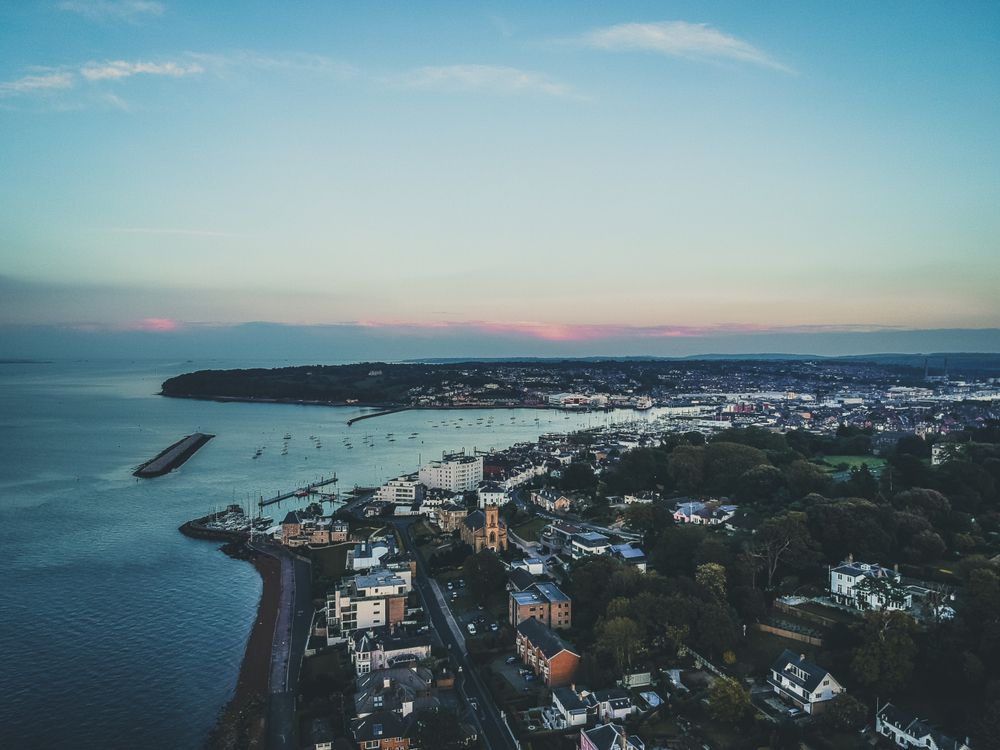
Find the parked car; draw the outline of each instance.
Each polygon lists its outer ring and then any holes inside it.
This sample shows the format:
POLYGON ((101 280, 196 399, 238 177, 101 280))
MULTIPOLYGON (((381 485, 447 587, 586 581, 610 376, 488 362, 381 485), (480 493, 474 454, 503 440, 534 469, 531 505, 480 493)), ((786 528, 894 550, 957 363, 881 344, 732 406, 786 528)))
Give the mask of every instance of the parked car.
POLYGON ((530 673, 525 675, 524 676, 524 680, 527 682, 533 681, 535 679, 535 675, 530 673))
POLYGON ((467 625, 467 629, 470 635, 476 635, 477 631, 476 627, 474 623, 470 623, 467 625))
POLYGON ((500 629, 497 623, 491 623, 490 625, 490 629, 492 632, 496 632, 500 629))
POLYGON ((508 664, 512 664, 517 662, 517 657, 515 656, 510 656, 506 658, 505 663, 508 664))

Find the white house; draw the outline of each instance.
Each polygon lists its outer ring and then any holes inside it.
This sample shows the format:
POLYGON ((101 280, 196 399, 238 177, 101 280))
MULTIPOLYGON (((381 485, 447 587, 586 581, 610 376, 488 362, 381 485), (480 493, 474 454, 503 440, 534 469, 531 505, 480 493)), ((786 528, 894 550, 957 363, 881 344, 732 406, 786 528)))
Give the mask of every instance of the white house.
POLYGON ((356 543, 347 554, 347 569, 355 571, 363 571, 377 567, 384 556, 395 551, 395 543, 387 537, 386 538, 356 543))
POLYGON ((508 494, 506 489, 501 485, 495 482, 481 482, 477 488, 478 502, 478 508, 483 509, 488 505, 502 506, 506 504, 508 499, 508 494))
POLYGON ((829 589, 833 599, 839 603, 858 609, 872 610, 891 609, 906 610, 912 608, 912 594, 901 584, 899 575, 895 571, 873 563, 855 562, 849 558, 838 566, 830 569, 829 589))
POLYGON ((805 659, 804 655, 798 655, 786 648, 771 667, 767 681, 778 695, 806 713, 815 714, 821 711, 825 703, 844 691, 843 686, 827 671, 805 659))
POLYGON ((901 748, 919 747, 934 750, 970 750, 968 743, 953 738, 934 728, 927 722, 920 719, 914 714, 888 703, 876 712, 875 731, 892 741, 901 748))
POLYGON ((552 692, 552 705, 561 718, 565 727, 578 726, 585 726, 588 718, 588 706, 571 687, 565 686, 556 688, 552 692))
POLYGON ((601 555, 608 554, 611 547, 611 543, 609 538, 596 532, 584 532, 573 535, 570 550, 570 554, 573 559, 579 559, 591 555, 601 555))

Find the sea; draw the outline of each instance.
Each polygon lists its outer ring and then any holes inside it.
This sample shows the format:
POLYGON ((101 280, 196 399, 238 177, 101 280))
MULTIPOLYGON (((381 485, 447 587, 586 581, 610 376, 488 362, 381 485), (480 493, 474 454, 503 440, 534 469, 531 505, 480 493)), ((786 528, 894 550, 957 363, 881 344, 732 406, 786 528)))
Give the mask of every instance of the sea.
MULTIPOLYGON (((369 409, 262 403, 223 403, 159 397, 160 383, 174 375, 200 369, 283 366, 302 363, 258 361, 96 361, 0 362, 0 748, 200 748, 233 689, 261 590, 260 578, 249 564, 226 557, 215 543, 185 538, 177 530, 182 523, 233 503, 246 505, 336 474, 341 494, 357 486, 374 486, 450 451, 501 448, 551 432, 561 432, 654 416, 630 411, 582 414, 530 409, 406 411, 346 425, 369 409), (179 469, 159 478, 137 480, 131 471, 167 446, 195 430, 217 435, 179 469)), ((276 521, 304 502, 292 499, 268 510, 276 521)))

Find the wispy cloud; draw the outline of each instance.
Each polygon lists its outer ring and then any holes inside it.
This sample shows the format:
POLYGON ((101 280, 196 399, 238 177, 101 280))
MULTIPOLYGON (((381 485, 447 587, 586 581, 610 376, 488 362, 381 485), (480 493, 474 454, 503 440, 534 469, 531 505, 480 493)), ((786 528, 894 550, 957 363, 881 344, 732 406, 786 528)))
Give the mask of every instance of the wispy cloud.
POLYGON ((204 68, 196 63, 181 63, 173 61, 159 62, 114 60, 101 63, 93 62, 88 63, 81 68, 80 73, 87 81, 114 80, 126 78, 137 75, 152 75, 159 76, 180 77, 204 72, 204 68))
POLYGON ((707 24, 681 21, 666 21, 647 23, 625 23, 593 30, 576 39, 588 47, 611 51, 644 51, 682 58, 720 61, 724 60, 748 63, 790 73, 794 71, 747 41, 720 31, 707 24))
POLYGON ((415 69, 403 75, 399 80, 405 86, 417 89, 452 91, 482 91, 509 94, 527 93, 558 97, 577 97, 572 88, 539 73, 511 67, 475 64, 455 64, 457 65, 423 67, 415 69))
POLYGON ((8 96, 21 94, 49 92, 68 89, 73 86, 73 75, 67 72, 52 72, 33 75, 28 75, 16 80, 5 82, 0 82, 0 96, 8 96))
POLYGON ((59 9, 77 14, 95 20, 102 20, 135 21, 144 17, 158 17, 164 13, 165 7, 163 3, 152 0, 64 0, 58 4, 59 9))

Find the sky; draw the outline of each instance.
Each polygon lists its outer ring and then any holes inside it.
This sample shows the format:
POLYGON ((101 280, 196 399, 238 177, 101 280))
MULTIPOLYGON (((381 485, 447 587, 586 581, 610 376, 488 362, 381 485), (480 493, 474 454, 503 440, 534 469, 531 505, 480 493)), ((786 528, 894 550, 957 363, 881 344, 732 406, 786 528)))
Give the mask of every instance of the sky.
POLYGON ((418 341, 431 356, 459 356, 494 347, 498 353, 660 354, 783 349, 821 353, 878 348, 1000 350, 1000 5, 994 2, 770 3, 183 2, 179 0, 0 0, 0 358, 76 345, 164 347, 229 338, 272 343, 327 335, 361 356, 418 341))

